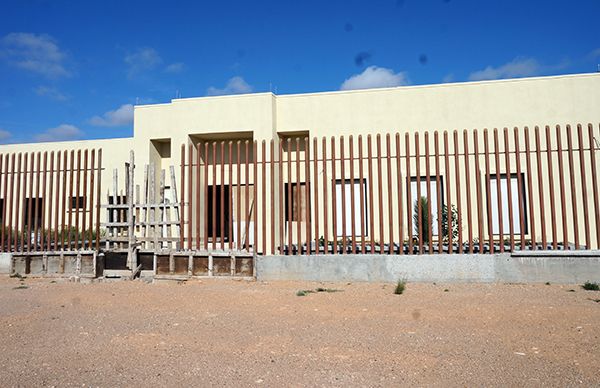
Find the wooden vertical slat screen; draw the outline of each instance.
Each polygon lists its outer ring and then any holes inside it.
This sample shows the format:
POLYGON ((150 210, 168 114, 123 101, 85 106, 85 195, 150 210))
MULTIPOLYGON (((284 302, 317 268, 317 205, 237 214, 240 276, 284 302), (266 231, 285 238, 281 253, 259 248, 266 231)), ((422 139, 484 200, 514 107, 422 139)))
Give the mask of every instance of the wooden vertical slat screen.
MULTIPOLYGON (((391 254, 489 253, 529 250, 598 249, 600 242, 600 211, 598 187, 597 129, 593 126, 562 127, 534 126, 532 134, 528 127, 474 130, 419 132, 401 134, 375 134, 321 138, 287 135, 276 141, 243 140, 207 142, 189 149, 182 147, 182 189, 187 188, 187 231, 183 229, 182 246, 190 248, 243 250, 260 254, 354 254, 372 253, 391 254), (214 191, 208 204, 209 184, 221 189, 214 191), (213 215, 223 211, 222 217, 206 217, 210 206, 213 215), (197 225, 193 234, 190 225, 197 225)), ((38 164, 38 155, 22 155, 0 157, 1 171, 15 170, 14 176, 0 179, 9 198, 13 191, 24 199, 37 183, 36 168, 41 169, 40 180, 56 187, 62 186, 81 195, 79 180, 84 193, 86 184, 94 184, 86 175, 89 153, 84 152, 82 162, 71 168, 73 161, 68 155, 63 161, 64 174, 45 176, 45 155, 38 164), (82 165, 81 179, 77 171, 82 165)), ((36 227, 30 223, 32 201, 20 201, 29 211, 9 212, 17 206, 7 206, 8 218, 2 222, 36 227)), ((62 219, 54 202, 44 200, 41 205, 45 210, 44 226, 62 219)), ((3 229, 0 244, 5 248, 16 236, 23 240, 23 234, 3 229)), ((60 169, 61 153, 50 154, 49 171, 60 169)), ((70 209, 74 214, 85 209, 70 209)), ((88 169, 95 169, 93 160, 88 169)))
POLYGON ((100 192, 101 150, 98 150, 98 158, 96 164, 96 150, 84 150, 75 151, 56 151, 7 153, 0 156, 0 191, 2 200, 0 211, 2 228, 0 232, 0 251, 21 253, 26 252, 48 252, 92 249, 99 246, 100 234, 100 224, 96 222, 100 205, 96 191, 100 192))

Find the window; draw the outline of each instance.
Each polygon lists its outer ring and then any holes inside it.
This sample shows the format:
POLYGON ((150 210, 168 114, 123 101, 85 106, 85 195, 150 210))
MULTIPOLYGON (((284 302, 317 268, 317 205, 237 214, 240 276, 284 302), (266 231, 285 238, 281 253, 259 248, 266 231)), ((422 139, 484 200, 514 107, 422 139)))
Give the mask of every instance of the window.
MULTIPOLYGON (((309 206, 309 221, 310 219, 310 195, 307 200, 306 186, 306 182, 291 183, 292 201, 292 209, 291 214, 293 222, 306 222, 306 207, 309 206)), ((286 183, 284 188, 285 192, 285 205, 284 212, 286 221, 290 221, 289 218, 290 215, 288 210, 289 202, 289 183, 286 183)), ((310 191, 310 184, 309 189, 310 191)))
POLYGON ((39 227, 41 227, 42 207, 42 198, 26 198, 26 201, 24 205, 24 213, 23 224, 26 229, 31 221, 30 227, 34 228, 36 224, 39 227), (31 218, 29 215, 29 208, 31 208, 31 218))
MULTIPOLYGON (((431 219, 432 232, 432 236, 438 236, 438 225, 437 212, 438 208, 437 185, 436 176, 430 176, 430 196, 427 202, 427 185, 426 176, 423 176, 419 178, 420 180, 420 193, 422 204, 429 204, 430 212, 429 218, 431 219)), ((416 205, 418 197, 417 188, 417 178, 412 176, 410 181, 411 187, 411 213, 413 216, 413 221, 418 214, 416 209, 416 205)), ((439 205, 444 206, 444 190, 443 177, 440 176, 440 192, 441 196, 439 205)), ((422 209, 424 230, 428 226, 425 218, 427 215, 427 209, 422 209)), ((414 222, 413 223, 414 234, 418 234, 419 227, 418 223, 414 222)))
POLYGON ((207 199, 208 203, 207 216, 207 228, 209 241, 212 241, 213 232, 217 239, 220 240, 221 234, 221 222, 223 222, 223 237, 225 241, 229 241, 229 228, 231 221, 229 205, 229 199, 231 195, 230 186, 227 185, 222 187, 220 185, 214 186, 208 186, 208 192, 207 199), (213 212, 213 196, 216 196, 215 200, 216 206, 216 216, 213 212), (223 198, 224 204, 221 200, 221 193, 223 187, 223 198), (216 230, 213 230, 213 219, 215 223, 216 230))
MULTIPOLYGON (((524 233, 527 233, 526 193, 524 184, 522 184, 522 191, 520 197, 518 186, 518 174, 510 174, 510 182, 513 225, 513 234, 521 234, 520 220, 519 197, 524 210, 524 224, 525 228, 524 233)), ((500 179, 500 192, 502 204, 502 208, 503 234, 510 235, 510 220, 508 196, 509 179, 507 174, 501 174, 500 179)), ((498 208, 498 192, 497 177, 494 175, 490 175, 490 196, 492 227, 492 234, 496 235, 500 235, 498 208)), ((521 182, 524 183, 524 174, 521 172, 521 182)))
MULTIPOLYGON (((342 220, 344 216, 346 221, 345 228, 345 235, 352 238, 352 222, 354 222, 354 231, 356 236, 362 235, 361 224, 360 180, 355 177, 353 190, 351 180, 346 178, 343 184, 341 179, 336 180, 336 236, 344 236, 342 220), (342 183, 344 188, 345 208, 342 208, 342 183), (352 194, 354 197, 354 220, 352 220, 352 194)), ((365 229, 365 235, 368 235, 368 201, 367 182, 365 178, 363 181, 363 205, 364 213, 362 216, 365 229)))
POLYGON ((82 196, 79 196, 75 197, 71 197, 71 209, 75 210, 76 209, 83 209, 85 208, 85 204, 84 197, 82 196))

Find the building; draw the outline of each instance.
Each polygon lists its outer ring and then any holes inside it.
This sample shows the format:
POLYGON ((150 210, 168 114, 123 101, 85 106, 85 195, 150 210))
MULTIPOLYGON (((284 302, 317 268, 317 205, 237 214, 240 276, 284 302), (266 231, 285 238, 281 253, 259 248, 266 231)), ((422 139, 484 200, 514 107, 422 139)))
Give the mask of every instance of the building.
MULTIPOLYGON (((102 202, 107 203, 115 168, 123 171, 130 149, 134 151, 137 170, 134 184, 144 186, 143 165, 155 164, 155 183, 160 180, 159 171, 174 165, 177 185, 181 185, 184 170, 184 202, 191 206, 182 213, 187 226, 184 247, 200 248, 207 239, 212 244, 226 241, 209 237, 223 231, 230 242, 229 228, 237 238, 236 211, 247 215, 241 223, 253 221, 246 239, 262 253, 281 250, 288 240, 295 246, 322 238, 327 217, 329 241, 340 236, 365 234, 366 241, 411 243, 407 233, 416 227, 410 224, 413 200, 408 201, 408 191, 427 191, 427 186, 417 186, 416 180, 425 180, 425 160, 421 157, 420 173, 416 174, 416 162, 406 169, 406 157, 391 168, 387 167, 386 134, 392 133, 392 156, 405 151, 408 133, 410 156, 415 152, 415 134, 420 134, 420 152, 424 152, 426 130, 430 149, 431 172, 429 176, 434 181, 434 131, 439 131, 440 157, 444 158, 443 131, 449 131, 451 154, 455 144, 460 152, 464 151, 463 130, 468 130, 468 137, 472 142, 472 129, 479 129, 479 153, 484 156, 483 129, 490 129, 490 149, 494 149, 493 128, 500 129, 500 165, 492 158, 486 175, 484 159, 451 159, 448 172, 443 162, 439 169, 440 182, 448 180, 450 185, 431 186, 429 196, 432 216, 431 235, 437 235, 437 202, 454 205, 459 197, 463 200, 460 231, 463 242, 470 235, 470 245, 494 235, 497 241, 522 234, 524 239, 551 243, 553 239, 565 245, 573 243, 576 235, 581 247, 598 247, 597 188, 592 185, 592 164, 600 168, 594 154, 600 119, 600 73, 346 91, 283 95, 270 93, 175 99, 168 103, 135 106, 133 137, 127 138, 48 143, 0 145, 0 154, 103 148, 102 202), (374 175, 371 185, 363 177, 363 198, 356 193, 361 186, 350 186, 349 180, 359 179, 356 171, 350 177, 350 169, 358 169, 358 161, 336 162, 337 175, 324 177, 322 139, 326 137, 327 157, 331 157, 331 137, 335 138, 338 156, 340 138, 353 136, 354 147, 359 136, 364 137, 362 151, 366 154, 367 136, 372 135, 375 156, 377 134, 381 134, 383 165, 374 175), (260 170, 256 176, 249 170, 258 190, 236 188, 227 171, 221 176, 221 164, 258 160, 261 169, 263 140, 267 159, 265 181, 260 170), (516 178, 517 159, 513 155, 515 144, 513 128, 518 127, 518 138, 525 149, 525 126, 530 127, 533 167, 527 167, 526 155, 522 153, 522 180, 516 178), (332 179, 340 180, 325 199, 306 182, 316 176, 320 185, 332 179), (285 159, 298 157, 303 170, 290 171, 285 163, 278 166, 280 145, 285 159), (551 151, 536 155, 534 126, 540 126, 542 152, 549 143, 551 151), (215 230, 210 203, 215 203, 222 230, 215 230), (503 133, 504 127, 509 128, 509 157, 505 159, 503 133), (472 222, 467 226, 467 206, 464 201, 472 195, 472 222), (574 147, 568 146, 566 124, 573 125, 574 147), (565 150, 565 160, 557 160, 558 134, 565 150), (576 124, 583 124, 583 141, 578 149, 576 124), (508 205, 506 191, 523 186, 508 205), (193 149, 191 167, 182 161, 182 149, 190 158, 190 145, 193 149), (456 178, 471 179, 471 185, 451 186, 456 182, 456 178), (376 199, 368 190, 389 187, 376 199), (196 173, 198 159, 212 166, 196 173), (577 212, 565 208, 573 203, 573 197, 579 201, 577 212), (475 197, 482 195, 482 209, 477 209, 475 197), (592 139, 588 139, 588 122, 593 124, 592 139), (341 196, 354 204, 341 207, 341 196), (396 132, 400 134, 399 149, 394 145, 396 132), (272 188, 271 178, 284 184, 272 188), (453 141, 453 130, 458 130, 458 142, 453 141), (309 155, 306 155, 305 138, 309 139, 309 155), (479 177, 472 169, 480 162, 479 177), (513 219, 513 228, 507 227, 508 216, 513 219), (249 154, 245 152, 245 140, 250 142, 249 154), (446 203, 446 191, 455 200, 446 203), (257 155, 252 148, 252 141, 257 141, 257 155), (236 150, 238 140, 242 141, 240 154, 236 150), (314 155, 313 138, 319 144, 314 155), (275 153, 271 155, 270 141, 273 141, 275 153), (236 196, 241 197, 241 205, 236 205, 236 196), (230 140, 234 155, 229 154, 230 140), (213 170, 214 160, 220 166, 213 170), (520 216, 523 223, 514 220, 520 216)), ((119 187, 125 187, 124 174, 120 174, 119 187)), ((103 210, 100 218, 107 219, 103 210)))

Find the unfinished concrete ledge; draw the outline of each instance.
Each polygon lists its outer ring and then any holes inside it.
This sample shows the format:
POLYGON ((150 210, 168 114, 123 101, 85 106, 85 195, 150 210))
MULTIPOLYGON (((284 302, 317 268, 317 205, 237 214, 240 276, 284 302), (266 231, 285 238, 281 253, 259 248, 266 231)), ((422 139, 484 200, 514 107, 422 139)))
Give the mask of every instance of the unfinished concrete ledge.
POLYGON ((177 280, 188 278, 219 277, 253 278, 255 273, 255 259, 253 254, 245 252, 226 252, 194 251, 158 251, 154 253, 154 263, 153 267, 155 279, 166 280, 170 279, 177 280))
POLYGON ((33 277, 61 277, 96 278, 98 273, 99 262, 97 253, 93 250, 83 250, 79 251, 60 251, 12 253, 10 257, 10 276, 25 275, 33 277))
POLYGON ((588 251, 583 255, 578 251, 565 252, 558 255, 539 254, 531 251, 528 255, 514 254, 482 254, 402 255, 359 255, 261 256, 256 257, 256 276, 258 280, 352 281, 383 282, 394 282, 400 279, 418 282, 476 282, 489 283, 493 282, 534 283, 552 282, 557 283, 577 283, 600 280, 600 251, 588 251))

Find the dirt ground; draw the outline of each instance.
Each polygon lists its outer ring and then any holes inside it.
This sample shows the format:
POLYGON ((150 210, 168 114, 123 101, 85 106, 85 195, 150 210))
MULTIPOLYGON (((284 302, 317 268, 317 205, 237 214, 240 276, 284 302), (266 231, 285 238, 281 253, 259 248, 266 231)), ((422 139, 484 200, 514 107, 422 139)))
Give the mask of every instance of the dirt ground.
POLYGON ((271 282, 236 281, 223 279, 149 284, 140 281, 84 284, 44 279, 19 279, 0 277, 0 386, 173 386, 177 385, 216 386, 387 386, 410 385, 466 386, 483 385, 540 386, 600 385, 600 292, 585 291, 577 285, 451 284, 408 284, 404 295, 394 295, 392 284, 271 282), (339 292, 318 292, 297 297, 297 290, 331 288, 339 292))

